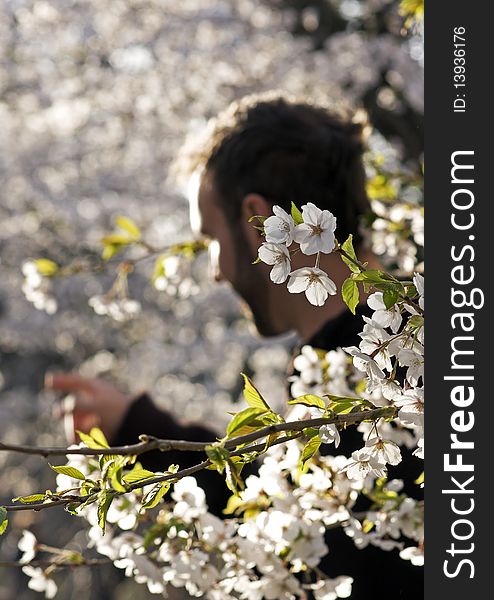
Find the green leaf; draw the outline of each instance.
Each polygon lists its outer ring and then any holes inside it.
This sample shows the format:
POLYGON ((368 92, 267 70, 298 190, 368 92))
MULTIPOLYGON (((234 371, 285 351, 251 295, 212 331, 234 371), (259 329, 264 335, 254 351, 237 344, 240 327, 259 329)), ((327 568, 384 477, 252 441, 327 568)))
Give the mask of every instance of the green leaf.
POLYGON ((112 233, 107 235, 102 238, 101 242, 104 246, 108 245, 123 246, 129 245, 132 241, 128 236, 121 234, 112 233))
POLYGON ((40 275, 47 277, 53 276, 57 272, 59 268, 55 262, 44 258, 40 258, 33 261, 40 275))
POLYGON ((311 459, 318 450, 321 444, 321 441, 319 437, 314 436, 306 443, 303 449, 302 454, 300 459, 302 468, 304 468, 307 461, 311 459))
POLYGON ((355 315, 355 309, 359 302, 359 291, 357 282, 351 278, 347 278, 343 283, 341 292, 343 300, 353 314, 355 315))
POLYGON ((244 391, 243 391, 245 399, 249 406, 253 408, 263 409, 266 411, 271 411, 270 407, 263 398, 259 391, 256 388, 248 376, 242 373, 244 380, 244 391))
POLYGON ((267 413, 266 409, 250 407, 236 414, 235 416, 229 424, 226 431, 227 437, 231 437, 235 433, 241 428, 250 424, 258 417, 267 413))
POLYGON ((362 531, 367 534, 368 533, 374 528, 374 522, 370 521, 366 519, 366 520, 363 521, 362 526, 362 531))
POLYGON ((353 246, 353 237, 351 233, 345 242, 341 245, 341 249, 345 251, 349 258, 343 255, 340 255, 343 261, 349 268, 352 273, 360 273, 361 270, 350 258, 356 261, 357 259, 353 246))
POLYGON ((50 464, 49 466, 55 471, 60 474, 66 475, 75 479, 83 480, 83 481, 87 478, 81 471, 74 467, 65 465, 55 466, 50 464))
POLYGON ((107 441, 103 433, 100 429, 96 428, 92 428, 88 434, 82 432, 77 430, 77 434, 78 434, 82 442, 88 447, 94 449, 108 448, 109 446, 107 441))
POLYGON ((97 509, 98 524, 102 530, 103 534, 105 533, 106 521, 106 516, 114 497, 113 493, 109 493, 103 492, 102 497, 97 509))
POLYGON ((234 514, 237 510, 239 508, 244 504, 242 500, 242 499, 237 496, 233 495, 228 499, 227 504, 225 508, 222 512, 226 515, 234 514))
POLYGON ((102 253, 102 258, 106 261, 110 260, 110 259, 124 249, 124 245, 109 244, 105 244, 102 253))
POLYGON ((395 288, 389 287, 383 291, 383 301, 385 305, 388 310, 392 308, 395 305, 399 298, 399 291, 395 288))
POLYGON ((371 269, 360 273, 353 279, 356 281, 363 281, 370 284, 389 284, 391 280, 387 274, 382 271, 375 269, 371 269))
POLYGON ((238 495, 239 489, 244 489, 244 484, 240 476, 240 473, 244 463, 235 462, 232 460, 227 460, 225 465, 226 473, 226 482, 227 486, 233 494, 238 495))
POLYGON ((5 531, 8 525, 8 513, 6 509, 2 506, 0 506, 0 535, 2 535, 5 531))
POLYGON ((306 394, 288 402, 288 404, 293 405, 303 405, 309 407, 315 407, 324 410, 326 409, 326 405, 324 401, 320 398, 314 395, 310 394, 306 394))
POLYGON ((315 436, 319 435, 319 429, 314 427, 308 427, 303 429, 303 433, 305 436, 305 437, 309 439, 314 437, 315 436))
POLYGON ((331 410, 336 414, 347 414, 351 412, 356 406, 354 402, 348 401, 350 402, 345 402, 331 403, 330 406, 331 410))
POLYGON ((250 223, 254 221, 256 218, 261 224, 265 223, 263 222, 269 217, 262 215, 253 215, 248 219, 248 223, 250 223))
POLYGON ((130 218, 123 216, 118 216, 115 221, 117 226, 121 229, 125 231, 135 240, 139 240, 141 236, 141 232, 139 228, 130 218))
POLYGON ((301 211, 300 211, 294 203, 295 202, 291 202, 291 215, 294 221, 295 225, 298 225, 304 223, 303 219, 301 211))
POLYGON ((123 484, 122 483, 122 467, 119 466, 110 474, 109 475, 111 479, 111 484, 113 488, 114 489, 119 492, 125 492, 127 491, 123 484))
POLYGON ((20 497, 13 498, 12 501, 15 502, 19 501, 25 504, 40 502, 45 500, 46 496, 45 494, 35 494, 31 495, 20 497))
POLYGON ((146 495, 143 499, 142 504, 142 509, 147 508, 147 509, 155 507, 166 494, 170 488, 170 484, 166 482, 162 482, 154 486, 146 495))
POLYGON ((424 325, 424 319, 422 316, 418 315, 413 315, 408 321, 408 325, 413 328, 416 329, 424 325))
POLYGON ((122 480, 126 483, 136 483, 148 479, 156 477, 155 473, 142 468, 138 467, 129 472, 122 476, 122 480))
POLYGON ((205 450, 208 457, 211 462, 213 467, 221 474, 223 473, 227 460, 229 456, 229 452, 223 446, 213 444, 206 446, 205 450))
POLYGON ((65 511, 76 516, 78 516, 78 512, 77 512, 81 505, 77 502, 72 502, 65 505, 64 508, 65 511))
POLYGON ((414 482, 415 484, 419 485, 423 484, 425 480, 424 473, 423 471, 419 476, 414 482))
POLYGON ((107 441, 105 436, 101 430, 102 429, 96 428, 98 427, 94 427, 90 430, 89 434, 93 439, 103 447, 108 448, 109 446, 108 441, 107 441))

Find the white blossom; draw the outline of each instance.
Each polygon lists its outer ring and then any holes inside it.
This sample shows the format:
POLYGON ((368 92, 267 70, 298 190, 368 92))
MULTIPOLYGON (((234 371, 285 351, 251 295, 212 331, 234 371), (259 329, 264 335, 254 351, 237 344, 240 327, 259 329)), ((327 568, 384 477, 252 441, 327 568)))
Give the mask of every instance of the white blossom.
POLYGON ((379 460, 376 456, 370 455, 367 448, 363 448, 352 453, 352 461, 342 469, 342 472, 346 472, 348 477, 351 479, 365 479, 369 474, 373 474, 378 477, 384 477, 386 473, 386 469, 384 463, 379 460))
POLYGON ((334 579, 327 579, 321 580, 312 586, 315 600, 335 600, 338 598, 349 598, 351 595, 353 578, 345 576, 340 576, 334 579))
POLYGON ((174 514, 186 522, 189 522, 206 511, 205 494, 204 490, 198 486, 195 478, 190 476, 181 478, 175 485, 172 496, 176 503, 173 510, 174 514))
POLYGON ((414 425, 422 428, 424 424, 424 388, 415 387, 408 390, 404 393, 394 398, 394 403, 399 409, 398 416, 405 425, 414 425))
POLYGON ((55 597, 58 589, 56 584, 53 579, 46 575, 45 571, 38 567, 34 567, 27 565, 21 569, 31 579, 28 583, 28 587, 33 590, 39 592, 45 592, 45 598, 51 599, 55 597))
POLYGON ((19 562, 24 564, 30 562, 34 557, 36 553, 37 547, 37 540, 33 533, 27 530, 23 530, 23 534, 18 543, 18 547, 21 552, 23 552, 23 556, 20 558, 19 562))
POLYGON ((336 449, 340 445, 340 434, 337 428, 334 424, 328 424, 322 426, 319 431, 319 436, 323 444, 324 443, 334 443, 336 449))
POLYGON ((344 348, 344 351, 353 356, 353 361, 355 368, 367 374, 367 376, 371 382, 380 384, 383 383, 386 377, 383 371, 379 366, 376 361, 366 354, 361 352, 357 347, 353 346, 344 348))
POLYGON ((413 565, 418 566, 424 566, 424 555, 423 551, 418 547, 412 546, 404 549, 400 552, 400 557, 405 560, 410 560, 413 565))
POLYGON ((418 303, 421 309, 424 310, 424 303, 425 283, 423 275, 419 273, 415 273, 413 278, 413 282, 416 288, 419 295, 419 299, 418 303))
POLYGON ((372 320, 382 327, 391 329, 393 333, 397 332, 402 322, 402 318, 399 307, 395 304, 391 309, 387 309, 383 299, 383 292, 376 292, 368 296, 367 303, 370 308, 375 311, 372 316, 372 320))
POLYGON ((258 251, 259 258, 265 263, 269 265, 273 265, 270 274, 271 281, 277 284, 284 283, 290 274, 291 269, 290 256, 287 247, 283 244, 264 242, 258 251))
POLYGON ((138 301, 127 298, 114 298, 103 295, 97 295, 90 298, 88 303, 98 315, 106 315, 118 322, 123 322, 133 318, 141 312, 141 305, 138 301))
MULTIPOLYGON (((406 378, 413 386, 416 386, 421 378, 423 378, 424 370, 424 356, 418 351, 407 348, 404 348, 398 352, 398 359, 400 366, 408 366, 406 378)), ((416 348, 420 344, 415 344, 416 348)))
POLYGON ((52 293, 52 284, 49 278, 42 276, 35 262, 31 261, 27 261, 22 266, 22 271, 25 277, 22 287, 22 290, 27 300, 33 304, 37 310, 41 310, 51 315, 57 312, 58 308, 58 304, 52 293))
POLYGON ((379 463, 384 464, 388 463, 392 465, 397 465, 402 461, 400 449, 395 443, 375 437, 366 441, 365 448, 369 455, 375 458, 379 463))
POLYGON ((337 291, 336 285, 328 276, 325 272, 318 268, 314 267, 302 267, 290 273, 290 278, 288 284, 288 291, 291 293, 297 293, 304 292, 310 303, 316 306, 322 306, 329 295, 335 295, 337 291))
POLYGON ((301 349, 300 354, 296 356, 293 362, 293 368, 300 372, 300 377, 303 382, 308 384, 321 383, 323 376, 323 372, 320 359, 316 351, 311 346, 305 345, 301 349))
POLYGON ((312 255, 321 252, 328 254, 334 249, 335 243, 335 238, 334 233, 336 226, 336 218, 327 210, 321 210, 312 203, 302 206, 302 217, 304 222, 296 226, 294 234, 294 240, 300 244, 300 248, 303 253, 307 255, 312 255))
POLYGON ((292 244, 295 225, 292 216, 287 213, 284 209, 277 205, 273 205, 273 211, 274 215, 267 218, 263 223, 265 234, 266 242, 270 243, 291 245, 292 244))
POLYGON ((362 352, 372 357, 382 370, 391 371, 392 367, 391 357, 401 348, 399 338, 392 339, 389 333, 381 326, 378 323, 367 317, 363 317, 365 324, 363 330, 359 335, 361 339, 359 347, 362 352))
POLYGON ((413 455, 421 459, 424 459, 424 438, 420 437, 417 442, 417 448, 413 451, 413 455))

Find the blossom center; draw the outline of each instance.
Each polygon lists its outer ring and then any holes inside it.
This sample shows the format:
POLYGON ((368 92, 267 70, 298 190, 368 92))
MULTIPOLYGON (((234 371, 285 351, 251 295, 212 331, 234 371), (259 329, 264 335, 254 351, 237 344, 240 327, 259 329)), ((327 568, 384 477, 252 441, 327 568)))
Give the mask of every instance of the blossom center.
POLYGON ((314 273, 310 273, 307 277, 309 285, 320 282, 320 276, 314 273))
POLYGON ((323 230, 320 225, 310 225, 310 226, 312 230, 311 236, 321 235, 323 232, 323 230))

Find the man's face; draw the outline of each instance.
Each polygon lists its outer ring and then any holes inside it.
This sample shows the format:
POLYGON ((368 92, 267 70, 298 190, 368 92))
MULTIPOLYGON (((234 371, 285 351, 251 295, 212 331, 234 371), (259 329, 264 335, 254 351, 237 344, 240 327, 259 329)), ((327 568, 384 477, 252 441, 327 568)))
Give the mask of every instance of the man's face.
POLYGON ((201 178, 198 193, 192 193, 189 199, 191 226, 195 234, 201 235, 210 241, 209 259, 212 275, 216 281, 227 280, 247 306, 259 333, 263 336, 273 336, 282 333, 274 327, 270 313, 269 291, 271 283, 260 265, 251 265, 257 256, 257 249, 251 248, 243 232, 246 225, 241 222, 232 223, 228 220, 215 188, 213 177, 206 171, 201 178))

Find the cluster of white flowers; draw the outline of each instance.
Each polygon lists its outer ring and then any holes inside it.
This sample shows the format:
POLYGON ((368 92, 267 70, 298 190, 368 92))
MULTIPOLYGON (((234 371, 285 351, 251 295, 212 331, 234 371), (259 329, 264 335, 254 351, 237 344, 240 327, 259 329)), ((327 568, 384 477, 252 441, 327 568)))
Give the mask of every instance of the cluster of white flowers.
POLYGON ((39 567, 35 567, 28 564, 35 558, 38 548, 38 541, 34 534, 28 530, 24 530, 22 535, 18 543, 18 547, 22 554, 19 562, 26 565, 21 569, 30 579, 28 583, 28 587, 33 590, 39 592, 44 592, 46 598, 52 598, 56 595, 58 588, 55 582, 48 572, 39 567))
POLYGON ((270 275, 272 282, 279 284, 283 283, 289 278, 287 286, 290 293, 299 293, 304 292, 310 303, 317 306, 323 305, 329 296, 336 294, 336 286, 326 273, 318 267, 320 253, 328 254, 332 252, 335 246, 335 238, 336 218, 327 210, 321 210, 311 203, 302 206, 302 222, 295 224, 294 218, 279 206, 275 205, 273 209, 274 215, 267 218, 264 222, 265 241, 259 249, 258 255, 260 260, 269 265, 273 265, 270 275), (290 247, 294 242, 298 244, 302 253, 309 256, 317 255, 315 267, 304 267, 291 271, 290 247))
MULTIPOLYGON (((106 534, 100 533, 96 504, 90 504, 79 513, 89 521, 90 545, 139 583, 146 584, 151 594, 165 594, 168 585, 186 590, 189 595, 214 600, 269 600, 305 598, 308 589, 316 600, 332 600, 351 597, 352 578, 342 575, 333 579, 324 577, 318 567, 329 550, 324 537, 327 527, 341 526, 359 549, 371 544, 388 551, 398 549, 402 557, 419 566, 422 554, 423 518, 420 502, 398 495, 404 483, 399 480, 390 480, 379 490, 387 499, 382 505, 367 512, 365 521, 373 526, 371 532, 353 515, 352 510, 362 489, 372 489, 373 473, 367 472, 364 479, 350 479, 348 475, 349 459, 343 456, 319 456, 300 472, 301 447, 297 443, 270 448, 257 474, 247 477, 244 489, 228 508, 236 517, 223 520, 209 513, 204 492, 193 477, 184 477, 177 482, 171 495, 173 502, 163 505, 148 530, 149 518, 138 519, 137 498, 122 498, 109 509, 106 534), (419 546, 410 546, 410 540, 416 541, 419 546), (303 572, 304 579, 296 575, 303 572)), ((51 598, 56 594, 56 583, 43 569, 26 566, 23 571, 31 577, 29 586, 51 598)), ((367 444, 378 460, 397 461, 396 451, 388 444, 379 445, 374 438, 367 444)), ((19 543, 25 563, 34 557, 36 538, 26 531, 19 543)), ((68 464, 94 477, 98 475, 83 457, 73 456, 68 464)), ((69 489, 78 482, 66 475, 57 475, 58 490, 69 489)))
POLYGON ((50 279, 42 275, 38 266, 35 261, 27 261, 22 266, 22 272, 24 276, 24 281, 22 286, 22 290, 27 300, 33 304, 37 310, 41 310, 51 315, 57 311, 58 306, 57 302, 52 293, 52 285, 50 279))
POLYGON ((44 592, 46 598, 50 599, 55 597, 58 590, 58 588, 53 578, 48 575, 45 570, 39 567, 35 567, 27 565, 21 569, 30 579, 27 586, 34 591, 42 593, 44 592))
MULTIPOLYGON (((424 458, 423 428, 424 424, 424 330, 422 312, 424 308, 424 277, 417 272, 412 279, 419 296, 412 303, 403 299, 388 308, 384 301, 383 292, 375 292, 368 297, 367 304, 373 311, 370 318, 364 317, 364 325, 359 346, 326 352, 304 345, 292 364, 298 373, 291 378, 291 393, 294 398, 310 394, 322 397, 340 396, 348 400, 359 397, 369 401, 376 407, 390 406, 399 409, 393 423, 362 423, 358 428, 364 438, 364 447, 355 450, 340 468, 340 473, 346 475, 350 484, 362 485, 367 489, 373 486, 369 482, 387 478, 387 465, 397 466, 402 460, 400 445, 409 448, 417 458, 424 458)), ((387 550, 397 548, 401 550, 400 556, 418 566, 423 565, 423 503, 400 494, 398 502, 395 497, 404 485, 398 480, 392 480, 385 485, 390 498, 379 510, 367 512, 365 520, 373 528, 369 532, 358 519, 351 519, 345 529, 359 548, 371 543, 387 550), (401 536, 414 541, 417 545, 404 548, 401 536)), ((321 427, 319 434, 321 442, 339 444, 339 433, 335 425, 321 427)), ((296 419, 308 414, 314 418, 323 416, 323 409, 297 407, 296 419)))
MULTIPOLYGON (((146 584, 150 593, 164 594, 168 585, 185 589, 189 595, 213 600, 276 599, 292 600, 305 597, 309 589, 316 600, 332 600, 351 596, 352 579, 343 575, 332 580, 323 576, 318 566, 329 551, 325 534, 328 527, 341 526, 359 549, 371 544, 387 551, 398 550, 402 558, 419 567, 423 562, 423 503, 404 494, 402 480, 388 478, 388 466, 397 466, 402 460, 400 445, 413 450, 416 457, 423 458, 423 430, 424 278, 415 273, 411 297, 394 295, 391 302, 384 291, 373 292, 366 301, 373 314, 365 318, 359 345, 327 352, 305 345, 293 362, 297 374, 291 378, 291 393, 296 399, 306 395, 308 401, 297 404, 287 416, 288 421, 329 416, 342 402, 346 413, 354 406, 395 409, 393 422, 366 422, 358 425, 364 444, 349 456, 322 456, 312 453, 310 462, 303 456, 312 441, 340 447, 340 429, 334 424, 324 424, 303 447, 298 441, 269 449, 257 474, 246 477, 245 488, 232 498, 226 510, 233 518, 222 520, 208 512, 205 494, 192 476, 179 479, 149 527, 149 512, 138 507, 150 488, 115 497, 106 515, 107 527, 105 535, 101 533, 101 515, 95 502, 77 511, 90 523, 89 544, 139 583, 146 584), (373 502, 369 510, 353 514, 354 505, 363 493, 373 502)), ((288 281, 289 292, 304 291, 311 304, 321 305, 337 286, 318 268, 319 254, 335 250, 335 218, 309 203, 293 216, 274 206, 274 215, 263 222, 266 240, 259 250, 259 258, 272 265, 271 278, 276 284, 288 281), (317 255, 316 266, 291 270, 290 245, 297 242, 303 255, 317 255)), ((27 531, 19 543, 31 587, 53 597, 57 588, 49 573, 29 566, 38 543, 27 531)), ((98 479, 100 466, 96 460, 74 455, 68 463, 86 476, 98 479)), ((61 473, 57 477, 57 493, 77 488, 81 482, 61 473)))
POLYGON ((396 264, 404 273, 411 273, 417 264, 417 249, 424 247, 424 223, 423 208, 406 202, 397 202, 391 205, 375 200, 372 203, 372 210, 377 216, 372 225, 371 244, 373 252, 377 255, 388 265, 396 264))
POLYGON ((125 267, 119 269, 113 285, 105 294, 92 296, 88 301, 88 303, 98 315, 105 315, 118 322, 124 322, 133 318, 141 312, 141 305, 139 301, 129 298, 129 294, 127 277, 128 273, 125 267))
MULTIPOLYGON (((373 399, 379 399, 399 408, 398 417, 400 426, 411 429, 417 440, 415 455, 423 458, 424 360, 424 329, 423 322, 412 328, 408 320, 404 321, 403 313, 416 316, 417 310, 405 301, 387 310, 381 292, 377 292, 368 297, 368 306, 374 310, 371 318, 364 317, 365 323, 364 329, 360 336, 362 340, 358 347, 344 348, 353 358, 354 367, 366 374, 367 391, 373 399), (399 368, 405 372, 403 382, 396 375, 399 368)), ((416 272, 413 281, 419 295, 418 306, 422 311, 424 307, 424 277, 416 272)))
POLYGON ((182 255, 169 255, 160 257, 157 261, 155 267, 155 275, 153 278, 153 284, 156 290, 163 291, 171 296, 177 296, 180 298, 185 298, 198 293, 199 289, 197 284, 191 276, 191 267, 190 260, 182 255))
POLYGON ((133 318, 142 311, 140 302, 134 299, 126 298, 118 298, 107 295, 95 295, 88 300, 88 304, 92 307, 96 314, 107 316, 118 322, 123 322, 133 318))
POLYGON ((357 397, 353 385, 362 378, 357 373, 348 355, 340 348, 326 352, 304 345, 301 349, 300 354, 293 360, 293 367, 298 373, 290 377, 292 398, 294 398, 308 394, 312 394, 321 397, 329 394, 348 397, 357 397))
MULTIPOLYGON (((325 457, 301 475, 300 486, 293 483, 297 473, 301 450, 297 445, 271 448, 258 474, 249 476, 232 512, 251 510, 251 519, 238 517, 222 520, 208 512, 205 494, 193 477, 183 477, 174 486, 170 503, 163 505, 150 529, 142 530, 150 521, 138 517, 138 498, 132 494, 115 499, 107 514, 107 527, 104 536, 98 525, 98 511, 94 502, 77 513, 89 521, 89 544, 139 583, 146 584, 151 594, 164 594, 168 585, 186 590, 192 597, 205 597, 211 600, 250 599, 293 600, 306 597, 306 589, 312 589, 316 600, 350 597, 352 578, 341 576, 335 579, 321 578, 314 570, 328 551, 324 538, 325 526, 347 520, 356 496, 340 469, 345 462, 344 457, 325 457), (301 572, 313 574, 309 579, 296 577, 301 572)), ((56 585, 51 576, 41 569, 25 566, 25 573, 31 577, 29 586, 51 598, 56 594, 56 585)), ((75 455, 67 463, 91 479, 100 477, 96 460, 75 455)), ((25 532, 19 543, 26 564, 33 559, 37 542, 31 533, 25 532)), ((57 474, 57 492, 73 489, 81 482, 65 474, 57 474)))

